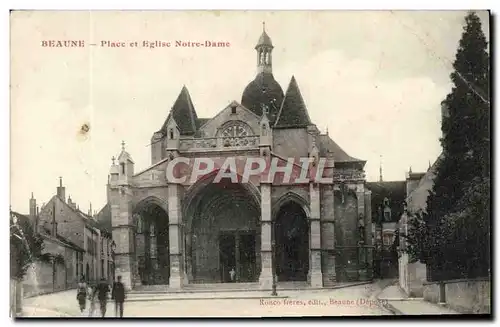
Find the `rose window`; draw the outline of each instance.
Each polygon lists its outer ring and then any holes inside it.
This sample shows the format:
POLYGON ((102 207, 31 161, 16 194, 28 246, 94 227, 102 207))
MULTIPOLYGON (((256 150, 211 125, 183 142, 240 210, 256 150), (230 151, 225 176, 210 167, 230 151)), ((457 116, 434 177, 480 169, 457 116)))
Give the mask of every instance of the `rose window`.
POLYGON ((252 134, 250 127, 243 123, 239 122, 237 123, 233 123, 223 128, 220 134, 223 140, 223 146, 226 147, 241 146, 245 146, 249 145, 249 140, 248 136, 251 136, 252 134))

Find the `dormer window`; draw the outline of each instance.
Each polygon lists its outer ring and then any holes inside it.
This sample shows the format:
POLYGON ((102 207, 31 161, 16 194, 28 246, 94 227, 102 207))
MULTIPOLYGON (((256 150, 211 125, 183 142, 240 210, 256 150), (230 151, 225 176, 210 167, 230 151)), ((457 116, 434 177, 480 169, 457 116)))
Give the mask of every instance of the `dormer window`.
POLYGON ((236 111, 237 107, 236 106, 232 106, 231 108, 231 112, 232 114, 236 114, 236 111))
POLYGON ((174 139, 174 133, 173 129, 170 129, 169 134, 170 139, 174 139))

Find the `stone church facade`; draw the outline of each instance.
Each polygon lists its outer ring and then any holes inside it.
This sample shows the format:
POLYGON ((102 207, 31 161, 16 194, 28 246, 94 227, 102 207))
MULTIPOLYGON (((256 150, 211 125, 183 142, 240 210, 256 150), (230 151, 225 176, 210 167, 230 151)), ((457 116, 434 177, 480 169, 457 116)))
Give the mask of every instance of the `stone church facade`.
POLYGON ((327 287, 347 281, 372 279, 372 240, 370 191, 365 188, 364 161, 351 157, 326 134, 322 134, 311 121, 296 80, 293 76, 286 91, 275 81, 272 71, 272 41, 264 30, 256 47, 258 73, 245 89, 240 102, 234 101, 211 119, 199 118, 187 89, 183 87, 164 123, 151 139, 151 166, 140 172, 134 171, 134 161, 123 145, 117 160, 113 159, 108 180, 108 207, 116 249, 115 258, 116 275, 121 275, 128 289, 147 285, 166 285, 170 288, 182 288, 189 284, 230 282, 230 271, 235 270, 235 282, 256 284, 263 288, 271 288, 273 269, 278 282, 302 282, 313 287, 327 287), (175 182, 168 180, 166 170, 168 163, 177 157, 194 158, 245 158, 249 157, 278 158, 286 163, 287 158, 309 158, 313 163, 322 158, 326 159, 325 174, 333 178, 333 182, 308 182, 284 184, 261 180, 244 183, 213 182, 213 174, 193 181, 175 182))

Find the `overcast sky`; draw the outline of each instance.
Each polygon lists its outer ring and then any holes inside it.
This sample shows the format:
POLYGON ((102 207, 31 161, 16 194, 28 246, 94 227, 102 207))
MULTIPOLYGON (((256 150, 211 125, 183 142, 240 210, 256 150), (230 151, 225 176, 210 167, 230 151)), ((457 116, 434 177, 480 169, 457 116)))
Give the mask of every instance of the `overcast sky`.
MULTIPOLYGON (((199 117, 212 117, 233 100, 240 102, 243 89, 256 75, 256 57, 254 47, 262 31, 262 21, 266 21, 266 30, 274 44, 273 75, 285 91, 293 74, 296 78, 312 119, 323 133, 328 128, 330 136, 350 155, 368 161, 365 168, 369 182, 378 180, 381 154, 384 180, 403 180, 410 165, 413 171, 425 171, 440 153, 440 103, 450 90, 449 76, 466 13, 461 11, 433 12, 402 11, 348 12, 83 12, 18 12, 12 15, 11 58, 11 203, 13 211, 28 212, 28 200, 32 191, 40 205, 55 193, 59 175, 63 177, 66 193, 86 212, 91 201, 94 209, 99 210, 106 202, 105 186, 112 156, 117 156, 123 139, 139 171, 152 164, 149 143, 153 132, 160 128, 183 85, 188 88, 199 117), (118 41, 227 41, 232 45, 228 48, 75 48, 41 48, 41 40, 75 39, 98 44, 101 40, 118 41), (82 123, 90 123, 90 132, 85 136, 79 135, 82 123)), ((488 14, 482 11, 481 17, 485 33, 489 33, 488 14)))

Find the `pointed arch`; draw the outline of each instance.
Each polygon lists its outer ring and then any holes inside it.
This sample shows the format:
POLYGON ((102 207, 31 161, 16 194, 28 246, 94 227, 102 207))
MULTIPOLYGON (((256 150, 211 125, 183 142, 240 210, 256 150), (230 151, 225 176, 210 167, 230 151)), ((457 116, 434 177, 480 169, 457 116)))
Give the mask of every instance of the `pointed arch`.
POLYGON ((288 191, 288 192, 281 196, 272 207, 272 215, 273 219, 275 219, 281 207, 289 202, 294 202, 301 206, 302 209, 306 215, 307 219, 311 218, 311 214, 309 204, 307 200, 306 200, 300 195, 295 192, 291 191, 288 191))

